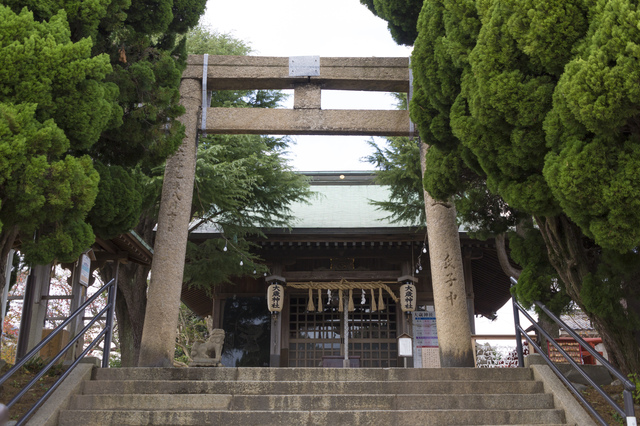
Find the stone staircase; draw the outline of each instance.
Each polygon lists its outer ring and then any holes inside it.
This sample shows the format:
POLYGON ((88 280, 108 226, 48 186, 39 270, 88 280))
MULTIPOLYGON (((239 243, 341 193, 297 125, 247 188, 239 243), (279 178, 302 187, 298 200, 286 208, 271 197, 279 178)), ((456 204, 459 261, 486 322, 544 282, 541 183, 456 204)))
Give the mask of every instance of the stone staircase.
POLYGON ((83 383, 82 393, 73 397, 67 409, 60 412, 60 425, 274 425, 483 425, 566 424, 564 411, 554 407, 553 395, 544 393, 542 382, 534 381, 531 369, 480 369, 462 368, 440 369, 334 369, 312 368, 115 368, 94 370, 93 380, 83 383))

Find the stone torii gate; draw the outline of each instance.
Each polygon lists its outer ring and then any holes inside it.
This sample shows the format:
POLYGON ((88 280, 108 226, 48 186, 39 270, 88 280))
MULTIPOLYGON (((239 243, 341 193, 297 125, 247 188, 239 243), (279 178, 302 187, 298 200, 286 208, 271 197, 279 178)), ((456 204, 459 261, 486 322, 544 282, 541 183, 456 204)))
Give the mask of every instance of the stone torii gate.
MULTIPOLYGON (((186 129, 185 139, 176 153, 167 160, 164 181, 139 362, 139 366, 172 366, 195 173, 197 137, 199 133, 218 134, 351 135, 380 136, 414 136, 408 110, 322 110, 321 105, 321 90, 383 91, 411 93, 411 83, 408 58, 348 58, 224 56, 190 55, 180 85, 181 101, 187 112, 180 118, 186 129), (210 108, 208 92, 214 90, 294 89, 294 109, 210 108)), ((443 366, 468 366, 469 355, 472 363, 470 326, 465 297, 453 298, 451 294, 465 295, 463 268, 450 268, 452 258, 461 258, 458 233, 454 228, 456 244, 446 244, 448 252, 441 255, 442 259, 431 259, 433 275, 434 303, 439 316, 438 331, 442 359, 454 359, 453 365, 444 361, 443 366)), ((455 210, 446 207, 447 215, 455 220, 455 210)))

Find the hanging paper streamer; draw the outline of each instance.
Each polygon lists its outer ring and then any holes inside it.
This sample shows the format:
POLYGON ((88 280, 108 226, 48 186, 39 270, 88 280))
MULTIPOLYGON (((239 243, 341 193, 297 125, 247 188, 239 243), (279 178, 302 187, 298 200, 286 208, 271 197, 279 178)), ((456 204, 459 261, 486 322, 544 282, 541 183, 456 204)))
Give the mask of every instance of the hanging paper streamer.
POLYGON ((361 301, 361 305, 364 305, 366 302, 365 294, 365 290, 363 288, 362 290, 361 301))
MULTIPOLYGON (((375 282, 349 282, 343 279, 339 282, 316 282, 294 283, 288 283, 287 286, 294 289, 309 289, 309 295, 308 312, 312 312, 317 310, 321 310, 322 302, 321 290, 327 290, 327 303, 329 306, 332 302, 331 291, 338 290, 339 302, 338 310, 343 313, 344 307, 343 291, 349 290, 349 296, 348 311, 354 311, 353 290, 360 290, 364 292, 363 296, 366 304, 366 290, 372 290, 372 307, 379 311, 385 310, 386 308, 382 293, 385 291, 388 297, 398 304, 400 300, 388 285, 393 283, 375 282), (319 289, 318 300, 318 306, 316 307, 313 300, 313 289, 319 289), (374 303, 376 289, 379 291, 377 304, 374 303)), ((347 297, 345 292, 344 297, 347 297)))
POLYGON ((313 301, 313 293, 311 288, 309 288, 309 300, 307 309, 310 313, 311 312, 315 311, 315 307, 313 301))
POLYGON ((371 311, 376 313, 377 309, 375 298, 375 293, 374 289, 371 289, 371 311))

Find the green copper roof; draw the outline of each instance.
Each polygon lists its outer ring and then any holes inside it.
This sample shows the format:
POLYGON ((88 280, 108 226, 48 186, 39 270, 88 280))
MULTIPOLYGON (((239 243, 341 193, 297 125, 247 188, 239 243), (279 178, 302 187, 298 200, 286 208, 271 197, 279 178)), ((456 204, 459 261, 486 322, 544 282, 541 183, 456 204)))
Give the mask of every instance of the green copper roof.
POLYGON ((317 194, 309 200, 309 204, 297 203, 291 206, 293 214, 296 218, 293 224, 293 228, 366 228, 389 227, 404 227, 413 225, 409 223, 392 223, 384 219, 389 214, 384 211, 378 210, 376 206, 370 204, 370 200, 381 201, 388 201, 389 191, 388 187, 372 184, 364 184, 360 183, 354 184, 316 184, 312 182, 312 190, 317 194))
MULTIPOLYGON (((392 223, 386 217, 390 214, 372 205, 370 201, 389 201, 390 190, 388 186, 379 185, 374 183, 374 172, 366 171, 346 171, 342 172, 300 172, 310 177, 311 190, 315 193, 306 203, 302 202, 293 203, 290 207, 293 218, 292 228, 338 229, 343 228, 391 228, 414 227, 417 225, 408 222, 392 223)), ((194 232, 199 233, 216 233, 221 231, 216 224, 207 223, 198 227, 194 232)), ((464 227, 460 227, 459 231, 464 232, 464 227)))

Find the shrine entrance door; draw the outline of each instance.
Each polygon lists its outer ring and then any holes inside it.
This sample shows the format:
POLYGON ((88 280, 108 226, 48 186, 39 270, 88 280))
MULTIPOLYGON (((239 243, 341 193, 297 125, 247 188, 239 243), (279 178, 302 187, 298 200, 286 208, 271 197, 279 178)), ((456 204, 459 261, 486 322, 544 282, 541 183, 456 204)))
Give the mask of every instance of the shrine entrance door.
MULTIPOLYGON (((344 312, 339 311, 338 304, 325 301, 321 308, 311 312, 307 310, 309 300, 305 292, 296 291, 289 296, 289 367, 323 367, 323 359, 344 357, 344 312)), ((348 356, 358 360, 359 367, 394 367, 398 366, 397 351, 397 343, 398 327, 396 303, 389 297, 385 298, 386 310, 372 312, 369 298, 365 296, 365 303, 361 304, 361 294, 354 295, 355 310, 348 312, 348 356)))

